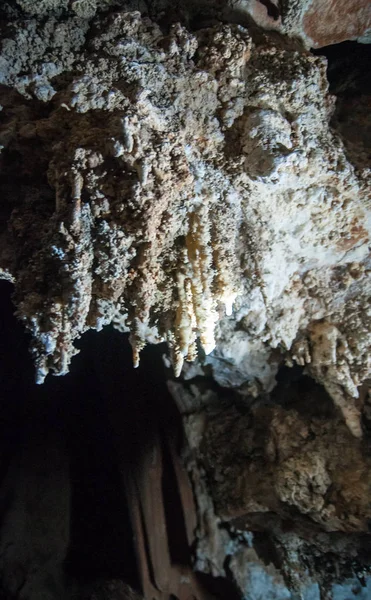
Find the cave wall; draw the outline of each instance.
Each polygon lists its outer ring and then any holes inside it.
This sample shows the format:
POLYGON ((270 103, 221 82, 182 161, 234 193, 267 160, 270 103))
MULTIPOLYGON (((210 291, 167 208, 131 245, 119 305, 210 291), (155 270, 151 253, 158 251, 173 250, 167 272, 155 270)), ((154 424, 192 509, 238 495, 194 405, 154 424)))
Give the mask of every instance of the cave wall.
POLYGON ((280 32, 291 37, 300 39, 307 48, 318 48, 354 39, 362 43, 370 43, 371 17, 371 9, 367 0, 358 0, 354 2, 332 0, 328 2, 316 0, 202 0, 198 2, 191 0, 170 2, 166 0, 42 0, 38 2, 31 0, 5 0, 3 11, 9 16, 20 15, 42 17, 48 15, 60 15, 68 11, 83 19, 92 19, 97 13, 111 9, 138 10, 158 20, 191 22, 193 18, 196 24, 205 19, 215 18, 229 21, 254 22, 263 29, 280 32))
POLYGON ((3 180, 6 198, 1 246, 3 275, 14 282, 17 313, 33 336, 32 347, 39 383, 48 373, 65 374, 76 351, 75 342, 89 328, 99 329, 111 323, 130 334, 135 366, 145 343, 167 340, 175 373, 179 375, 184 362, 204 353, 218 383, 234 387, 251 383, 251 393, 273 389, 275 373, 281 361, 301 363, 326 388, 341 410, 354 435, 361 436, 358 388, 369 376, 369 225, 370 171, 364 164, 364 146, 353 142, 351 151, 331 124, 336 100, 328 91, 325 59, 301 49, 296 42, 242 26, 221 23, 191 32, 178 23, 164 29, 138 12, 105 15, 94 22, 71 15, 61 19, 27 19, 12 23, 4 33, 2 54, 3 180))
POLYGON ((334 600, 370 596, 370 306, 370 121, 369 50, 365 44, 321 48, 345 40, 368 41, 369 4, 338 8, 335 3, 208 2, 198 3, 83 1, 68 2, 15 0, 1 5, 0 102, 0 275, 14 285, 12 297, 17 317, 26 330, 40 391, 30 381, 19 389, 10 373, 22 372, 25 359, 14 357, 1 382, 5 398, 28 396, 32 410, 22 417, 25 431, 4 447, 0 549, 1 588, 5 599, 127 598, 140 592, 149 600, 220 598, 334 600), (62 418, 63 432, 43 411, 55 393, 62 407, 70 393, 76 400, 75 412, 62 418), (149 367, 145 345, 164 343, 152 357, 160 373, 163 353, 167 371, 159 383, 149 367), (129 376, 128 338, 137 375, 129 376), (53 375, 62 375, 60 388, 47 387, 53 375), (85 503, 97 509, 80 519, 85 503), (108 497, 111 517, 99 508, 108 497), (86 360, 86 387, 79 379, 86 360), (90 411, 97 421, 85 428, 90 411), (121 570, 123 554, 132 566, 121 570), (93 539, 100 526, 105 534, 93 539))

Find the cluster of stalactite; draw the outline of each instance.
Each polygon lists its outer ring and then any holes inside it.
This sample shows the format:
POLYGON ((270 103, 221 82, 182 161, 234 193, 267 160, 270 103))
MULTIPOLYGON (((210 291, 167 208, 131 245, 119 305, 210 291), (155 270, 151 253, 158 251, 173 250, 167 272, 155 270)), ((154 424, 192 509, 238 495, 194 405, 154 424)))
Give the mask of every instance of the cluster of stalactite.
POLYGON ((217 25, 190 32, 177 23, 166 32, 138 12, 118 12, 98 20, 93 27, 77 18, 20 21, 2 42, 2 145, 3 191, 6 199, 1 240, 2 276, 14 281, 16 311, 33 335, 32 348, 39 383, 50 372, 60 375, 68 372, 76 341, 86 330, 110 324, 129 332, 136 367, 145 343, 167 341, 175 373, 180 375, 184 360, 193 361, 201 348, 219 383, 232 380, 270 391, 279 362, 305 364, 308 372, 327 388, 355 436, 361 435, 358 387, 369 377, 370 322, 368 304, 370 290, 368 205, 370 197, 369 170, 348 150, 330 125, 335 99, 328 92, 325 60, 299 48, 299 44, 237 25, 217 25))

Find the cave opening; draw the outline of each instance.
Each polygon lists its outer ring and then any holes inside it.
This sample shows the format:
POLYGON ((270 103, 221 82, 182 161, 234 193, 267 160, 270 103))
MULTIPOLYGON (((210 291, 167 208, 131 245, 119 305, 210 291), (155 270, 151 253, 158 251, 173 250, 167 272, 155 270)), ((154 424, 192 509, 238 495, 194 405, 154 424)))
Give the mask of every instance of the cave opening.
POLYGON ((371 59, 371 45, 359 43, 355 41, 347 41, 327 46, 316 49, 312 49, 313 55, 326 57, 328 63, 327 72, 327 76, 329 83, 329 91, 337 96, 346 96, 351 97, 366 94, 371 94, 371 73, 369 68, 371 59))
MULTIPOLYGON (((2 458, 0 466, 1 483, 5 481, 9 470, 23 448, 37 448, 36 454, 51 454, 48 468, 53 469, 53 446, 56 438, 66 451, 68 459, 70 484, 71 488, 69 538, 64 566, 67 577, 77 578, 87 583, 103 578, 120 578, 137 590, 141 588, 133 540, 133 535, 125 487, 125 469, 130 470, 146 444, 150 445, 160 419, 169 427, 172 413, 165 410, 170 398, 166 385, 162 357, 163 347, 150 346, 143 351, 141 366, 135 371, 132 366, 131 349, 126 336, 110 328, 99 333, 91 331, 82 337, 78 344, 81 351, 72 361, 70 373, 63 377, 49 376, 43 385, 37 385, 34 380, 34 369, 28 349, 29 338, 15 316, 11 297, 13 285, 2 281, 0 285, 1 311, 0 389, 1 397, 0 425, 2 458)), ((174 489, 171 474, 163 478, 163 486, 174 489)), ((165 511, 175 510, 173 518, 177 518, 176 502, 171 502, 165 511)), ((179 552, 182 547, 182 541, 177 546, 179 552)))
POLYGON ((334 104, 330 123, 332 128, 339 135, 344 146, 345 153, 354 168, 357 175, 362 177, 362 173, 369 172, 371 157, 371 73, 370 67, 371 61, 371 44, 361 43, 354 41, 347 41, 318 49, 313 51, 315 55, 327 57, 327 76, 330 94, 334 94, 334 104))
MULTIPOLYGON (((31 571, 47 572, 49 567, 39 557, 46 552, 60 559, 63 583, 67 588, 69 598, 96 599, 96 587, 118 581, 149 598, 159 600, 194 598, 205 600, 240 597, 233 582, 192 571, 192 535, 196 526, 196 510, 190 481, 180 459, 184 439, 180 414, 167 388, 163 357, 166 345, 148 346, 142 351, 139 369, 133 369, 131 348, 127 336, 108 326, 100 332, 88 331, 77 343, 80 353, 72 359, 69 373, 62 377, 48 376, 42 385, 36 385, 34 366, 28 349, 30 338, 15 316, 12 301, 13 285, 3 280, 0 284, 0 436, 0 549, 8 543, 28 546, 37 563, 31 571), (19 513, 25 504, 30 523, 18 531, 19 513), (2 491, 10 486, 9 498, 4 501, 2 491), (13 503, 18 494, 24 503, 13 503)), ((0 594, 11 587, 8 573, 0 572, 0 594)), ((21 597, 19 587, 14 592, 10 600, 21 597)))

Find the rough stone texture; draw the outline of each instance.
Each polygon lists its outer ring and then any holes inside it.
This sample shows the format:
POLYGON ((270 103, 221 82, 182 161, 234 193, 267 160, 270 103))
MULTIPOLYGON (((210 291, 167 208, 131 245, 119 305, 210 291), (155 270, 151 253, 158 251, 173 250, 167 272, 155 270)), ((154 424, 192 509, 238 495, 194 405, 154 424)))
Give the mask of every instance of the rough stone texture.
POLYGON ((35 19, 17 23, 3 40, 2 77, 6 88, 2 95, 3 184, 10 220, 2 239, 3 274, 16 282, 15 301, 19 315, 33 335, 32 347, 40 383, 49 371, 64 375, 75 352, 74 342, 84 331, 111 323, 131 333, 135 365, 145 342, 167 340, 176 374, 180 373, 183 361, 195 359, 197 337, 219 384, 236 386, 250 384, 258 390, 272 390, 277 366, 283 359, 307 366, 308 372, 324 385, 340 408, 354 435, 361 436, 357 387, 369 376, 370 319, 369 314, 370 274, 368 258, 370 185, 368 168, 360 169, 350 163, 342 142, 329 125, 335 100, 328 94, 324 59, 291 49, 291 45, 237 26, 220 25, 190 34, 180 25, 172 26, 168 35, 138 13, 119 13, 97 22, 83 48, 84 34, 74 16, 60 24, 53 18, 43 22, 41 34, 35 19))
POLYGON ((325 2, 321 0, 150 0, 42 0, 35 2, 35 0, 4 0, 2 9, 8 17, 24 16, 28 18, 50 16, 63 17, 68 14, 89 21, 97 15, 110 9, 139 10, 144 14, 163 22, 181 21, 187 24, 193 22, 198 26, 200 22, 215 19, 243 24, 254 22, 263 29, 281 32, 299 40, 308 48, 318 48, 348 40, 356 40, 362 43, 371 43, 371 10, 369 0, 329 0, 325 2))
POLYGON ((303 30, 305 35, 308 39, 308 43, 313 47, 319 47, 341 42, 351 39, 359 39, 366 41, 371 41, 371 7, 369 3, 364 0, 351 1, 338 3, 334 0, 324 3, 319 0, 313 0, 308 6, 303 18, 302 23, 303 30))
MULTIPOLYGON (((182 383, 172 381, 169 386, 182 414, 188 444, 184 459, 190 474, 198 521, 188 540, 197 572, 232 583, 243 598, 326 600, 367 591, 371 483, 369 459, 371 338, 369 238, 370 234, 369 97, 341 95, 338 104, 328 90, 325 59, 303 50, 301 44, 277 34, 280 30, 302 38, 297 19, 299 5, 285 6, 282 20, 275 4, 258 5, 227 4, 206 2, 205 22, 194 23, 197 2, 186 17, 178 5, 167 15, 167 2, 129 5, 152 14, 154 20, 133 11, 99 15, 99 9, 122 8, 121 2, 35 2, 20 0, 2 6, 0 142, 1 146, 0 275, 14 283, 17 314, 32 335, 31 348, 40 384, 48 374, 67 374, 79 338, 89 329, 101 330, 108 323, 129 334, 136 366, 145 343, 167 342, 174 375, 182 375, 182 383), (307 390, 275 387, 283 365, 305 373, 307 390), (262 33, 244 17, 249 14, 274 33, 262 33), (212 21, 219 14, 230 15, 232 24, 212 21), (338 579, 348 577, 346 588, 336 588, 338 579)), ((138 531, 157 532, 143 543, 142 554, 157 567, 152 578, 168 576, 162 539, 165 517, 161 498, 155 511, 162 519, 151 519, 162 481, 161 442, 155 447, 158 464, 147 454, 133 477, 139 499, 132 493, 138 531)), ((23 573, 7 580, 19 555, 27 566, 25 599, 37 597, 44 585, 29 555, 13 548, 7 536, 7 516, 0 563, 5 565, 6 588, 17 597, 22 589, 23 573)), ((126 594, 121 583, 104 583, 91 599, 108 593, 126 594)), ((194 583, 188 571, 175 570, 177 585, 194 583)), ((52 578, 60 567, 64 548, 53 551, 52 578)), ((14 506, 17 516, 24 499, 21 493, 14 506)), ((9 515, 9 536, 18 527, 9 515)), ((38 536, 29 554, 39 554, 38 536)))
POLYGON ((318 48, 343 42, 347 40, 356 40, 362 43, 371 43, 371 7, 368 0, 330 0, 326 1, 320 0, 284 0, 280 2, 268 0, 239 0, 235 2, 229 2, 230 11, 235 11, 241 15, 249 15, 261 27, 268 30, 275 30, 301 40, 307 48, 318 48))
POLYGON ((182 414, 188 445, 184 457, 192 482, 197 504, 198 523, 195 548, 195 569, 215 576, 231 578, 247 600, 297 598, 309 600, 369 597, 369 490, 369 446, 354 438, 337 416, 331 401, 319 386, 299 377, 296 381, 282 382, 270 397, 261 397, 254 401, 238 394, 214 389, 198 379, 190 380, 187 385, 172 381, 169 386, 182 414), (339 573, 350 579, 343 587, 337 584, 339 573))
POLYGON ((339 43, 348 40, 357 40, 364 43, 370 43, 371 21, 371 9, 370 4, 367 0, 347 1, 338 2, 334 0, 323 2, 319 0, 285 0, 282 4, 282 26, 281 31, 291 36, 300 38, 307 47, 316 48, 339 43))

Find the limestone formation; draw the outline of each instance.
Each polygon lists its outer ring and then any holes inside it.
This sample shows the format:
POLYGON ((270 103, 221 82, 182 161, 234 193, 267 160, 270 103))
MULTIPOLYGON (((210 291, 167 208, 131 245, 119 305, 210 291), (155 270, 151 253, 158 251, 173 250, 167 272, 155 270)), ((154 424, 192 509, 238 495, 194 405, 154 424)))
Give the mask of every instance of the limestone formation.
MULTIPOLYGON (((213 598, 206 581, 193 573, 229 582, 239 598, 335 599, 338 572, 327 581, 321 557, 327 556, 332 569, 361 568, 371 516, 369 443, 371 354, 371 171, 369 163, 369 96, 353 94, 338 101, 329 89, 326 58, 311 53, 308 48, 350 38, 366 39, 367 11, 362 2, 352 28, 327 27, 332 13, 327 6, 322 26, 312 28, 316 2, 208 2, 175 3, 171 11, 167 2, 15 0, 1 6, 0 95, 0 276, 14 283, 15 312, 29 333, 38 384, 50 375, 66 375, 77 352, 76 342, 89 330, 111 325, 130 336, 135 368, 146 344, 168 343, 169 388, 182 418, 186 440, 183 461, 191 478, 188 482, 176 450, 161 426, 150 453, 145 443, 132 470, 129 503, 140 561, 143 594, 163 600, 171 587, 181 597, 213 598), (167 544, 163 473, 170 464, 175 474, 192 564, 174 565, 167 544), (309 389, 276 386, 282 370, 301 376, 309 389)), ((43 585, 43 563, 60 585, 65 539, 51 562, 42 555, 35 568, 27 551, 26 600, 36 597, 43 585)), ((0 570, 17 561, 10 541, 19 504, 24 505, 23 490, 0 535, 0 570)), ((132 593, 121 581, 105 581, 92 592, 91 599, 132 593)), ((19 578, 3 572, 3 586, 18 598, 19 578)))
POLYGON ((39 383, 50 372, 64 375, 75 352, 74 342, 88 329, 112 323, 131 334, 135 366, 145 343, 167 340, 176 374, 181 372, 183 361, 196 358, 198 340, 217 381, 234 386, 248 382, 262 390, 272 390, 278 364, 284 360, 301 364, 328 389, 355 435, 360 436, 358 388, 369 376, 370 321, 368 303, 370 284, 368 256, 370 187, 368 168, 356 169, 349 160, 343 142, 329 124, 335 101, 329 94, 324 61, 281 40, 239 26, 218 25, 191 33, 178 23, 166 34, 153 22, 136 12, 116 13, 96 22, 85 42, 86 23, 73 16, 59 23, 54 17, 42 23, 29 18, 7 32, 2 42, 2 81, 4 85, 1 134, 3 169, 8 179, 4 194, 12 211, 2 241, 2 273, 15 282, 17 312, 33 336, 32 347, 39 383), (31 179, 37 171, 39 183, 31 179))
POLYGON ((371 6, 367 0, 345 1, 339 2, 332 0, 325 2, 318 0, 284 0, 283 30, 290 35, 300 37, 308 47, 320 47, 338 43, 348 40, 357 40, 361 43, 371 43, 371 6))

